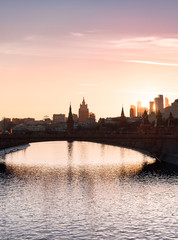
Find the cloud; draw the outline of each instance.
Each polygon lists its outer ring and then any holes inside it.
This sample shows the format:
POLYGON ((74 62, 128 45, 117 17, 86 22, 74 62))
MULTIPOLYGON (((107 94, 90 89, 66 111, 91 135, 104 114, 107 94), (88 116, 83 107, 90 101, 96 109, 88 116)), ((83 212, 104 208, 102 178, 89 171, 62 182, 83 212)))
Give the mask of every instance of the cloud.
POLYGON ((71 35, 75 37, 81 37, 85 36, 85 34, 77 32, 71 32, 71 35))
POLYGON ((178 64, 176 63, 168 63, 158 62, 148 61, 134 60, 126 60, 123 62, 134 63, 149 64, 154 65, 169 66, 173 66, 178 67, 178 64))
POLYGON ((141 44, 149 44, 156 40, 156 38, 152 36, 148 37, 144 37, 128 38, 121 39, 119 40, 109 41, 110 45, 111 43, 113 47, 120 48, 132 48, 141 47, 141 44))
POLYGON ((109 45, 110 43, 112 47, 119 48, 143 48, 152 46, 160 47, 177 48, 178 48, 178 39, 176 38, 161 38, 153 36, 147 36, 149 37, 144 37, 128 38, 118 39, 120 40, 109 41, 109 45))
POLYGON ((161 47, 171 47, 175 48, 173 47, 177 48, 178 46, 178 39, 174 38, 164 38, 162 39, 156 39, 153 41, 153 45, 154 44, 161 47))

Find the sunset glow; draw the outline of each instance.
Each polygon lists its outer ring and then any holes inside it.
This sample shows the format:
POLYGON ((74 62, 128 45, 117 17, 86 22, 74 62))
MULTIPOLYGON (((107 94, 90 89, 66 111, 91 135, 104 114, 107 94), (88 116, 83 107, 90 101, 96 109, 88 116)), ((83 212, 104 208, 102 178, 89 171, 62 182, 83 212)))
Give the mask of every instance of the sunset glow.
POLYGON ((142 101, 143 105, 147 105, 158 94, 164 93, 172 103, 177 97, 178 89, 177 79, 178 75, 178 34, 177 25, 178 17, 177 13, 178 7, 178 1, 137 1, 112 1, 100 0, 95 2, 78 0, 74 1, 51 1, 43 0, 36 1, 8 0, 0 3, 0 26, 1 30, 0 43, 0 62, 1 92, 0 96, 1 106, 0 117, 34 117, 41 120, 45 115, 51 116, 55 113, 67 113, 70 101, 72 104, 73 112, 77 113, 80 104, 84 95, 92 112, 95 112, 97 118, 109 116, 119 116, 123 104, 126 115, 129 115, 129 108, 131 104, 136 104, 138 100, 142 101), (164 8, 159 7, 164 4, 164 8), (145 92, 150 93, 145 96, 145 92))

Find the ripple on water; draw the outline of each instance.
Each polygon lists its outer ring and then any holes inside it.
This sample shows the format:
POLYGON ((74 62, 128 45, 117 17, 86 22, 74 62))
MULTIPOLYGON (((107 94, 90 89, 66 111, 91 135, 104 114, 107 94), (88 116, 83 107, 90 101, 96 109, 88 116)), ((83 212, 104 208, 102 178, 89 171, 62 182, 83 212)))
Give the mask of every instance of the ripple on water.
POLYGON ((0 239, 39 239, 88 239, 177 239, 178 219, 178 209, 177 205, 178 193, 178 181, 177 174, 162 174, 160 171, 156 172, 142 172, 142 168, 147 164, 154 162, 154 159, 135 151, 112 146, 93 143, 73 142, 75 143, 59 142, 47 143, 35 143, 26 149, 8 154, 1 160, 0 175, 0 210, 1 214, 0 223, 0 239))

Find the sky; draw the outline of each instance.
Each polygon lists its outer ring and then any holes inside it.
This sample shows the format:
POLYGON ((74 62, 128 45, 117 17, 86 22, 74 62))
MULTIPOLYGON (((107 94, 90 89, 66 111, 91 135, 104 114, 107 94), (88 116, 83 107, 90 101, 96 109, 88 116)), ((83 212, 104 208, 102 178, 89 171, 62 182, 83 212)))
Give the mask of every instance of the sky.
POLYGON ((178 0, 172 0, 64 0, 8 0, 0 2, 0 81, 1 85, 0 102, 0 119, 4 117, 14 118, 33 117, 40 119, 47 115, 51 118, 53 114, 62 113, 68 114, 69 105, 71 101, 73 113, 77 113, 84 96, 90 111, 95 113, 97 120, 101 117, 115 117, 120 116, 122 106, 124 107, 125 113, 128 117, 130 105, 136 105, 137 101, 141 101, 143 106, 148 107, 149 101, 153 100, 159 93, 168 97, 171 104, 178 96, 178 30, 177 26, 178 18, 178 0))

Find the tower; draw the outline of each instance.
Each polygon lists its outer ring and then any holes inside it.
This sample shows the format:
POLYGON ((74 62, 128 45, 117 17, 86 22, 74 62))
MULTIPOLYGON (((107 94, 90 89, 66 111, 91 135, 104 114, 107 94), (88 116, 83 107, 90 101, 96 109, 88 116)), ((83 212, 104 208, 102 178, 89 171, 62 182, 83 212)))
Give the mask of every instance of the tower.
POLYGON ((149 124, 148 115, 146 110, 145 110, 142 117, 143 119, 143 124, 145 125, 149 124))
POLYGON ((126 122, 126 118, 124 112, 124 108, 122 107, 121 115, 120 119, 120 123, 125 123, 126 122))
POLYGON ((142 113, 141 112, 141 101, 138 101, 137 104, 137 117, 141 117, 142 113))
POLYGON ((136 106, 135 105, 131 105, 130 108, 130 115, 131 119, 132 117, 136 117, 136 106))
POLYGON ((170 112, 168 120, 168 127, 172 127, 173 126, 173 122, 174 118, 172 114, 172 112, 170 112))
POLYGON ((71 104, 70 103, 69 112, 69 113, 67 121, 67 131, 68 133, 72 133, 74 129, 74 122, 72 114, 71 104))
POLYGON ((163 125, 162 119, 162 115, 160 111, 158 109, 158 111, 156 115, 155 127, 159 127, 163 125))
POLYGON ((80 103, 79 114, 79 123, 84 123, 84 124, 88 123, 89 111, 87 104, 85 104, 85 102, 84 97, 81 105, 80 103))
POLYGON ((151 115, 154 111, 154 103, 155 102, 151 101, 149 103, 149 112, 151 115))
POLYGON ((165 98, 165 108, 170 106, 169 101, 169 100, 166 96, 165 98))
POLYGON ((158 97, 154 99, 155 107, 155 112, 158 113, 158 111, 162 112, 164 108, 163 95, 158 95, 158 97))
POLYGON ((122 106, 121 117, 121 118, 125 118, 124 110, 122 106))

